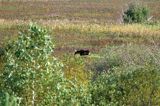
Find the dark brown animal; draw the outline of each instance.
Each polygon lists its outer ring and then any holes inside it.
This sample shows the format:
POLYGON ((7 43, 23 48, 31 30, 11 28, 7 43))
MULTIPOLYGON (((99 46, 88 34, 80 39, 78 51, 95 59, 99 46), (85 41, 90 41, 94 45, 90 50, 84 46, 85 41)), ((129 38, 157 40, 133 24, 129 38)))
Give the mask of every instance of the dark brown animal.
POLYGON ((74 55, 79 54, 80 56, 89 55, 89 51, 90 52, 87 48, 87 50, 82 49, 80 50, 76 50, 74 54, 74 55))

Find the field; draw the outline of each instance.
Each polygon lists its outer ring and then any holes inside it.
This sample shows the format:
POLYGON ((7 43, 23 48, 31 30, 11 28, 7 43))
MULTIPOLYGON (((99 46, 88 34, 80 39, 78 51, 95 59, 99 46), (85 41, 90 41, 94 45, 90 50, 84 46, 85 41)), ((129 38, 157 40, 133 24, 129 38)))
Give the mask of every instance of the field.
MULTIPOLYGON (((27 0, 15 0, 12 2, 3 0, 0 4, 0 18, 5 19, 10 19, 29 20, 27 19, 34 20, 44 19, 42 20, 62 19, 60 20, 66 19, 75 21, 79 20, 84 21, 88 21, 101 23, 106 22, 120 22, 121 18, 122 12, 128 8, 127 5, 133 1, 135 0, 111 0, 113 1, 107 0, 54 0, 50 1, 40 0, 36 0, 28 2, 27 0)), ((141 2, 149 7, 151 11, 151 16, 155 16, 152 18, 156 19, 160 19, 160 11, 156 11, 160 9, 159 4, 160 6, 160 1, 158 0, 151 0, 153 1, 147 0, 139 0, 139 2, 141 2)))
MULTIPOLYGON (((50 30, 51 35, 55 35, 54 38, 56 45, 55 51, 55 55, 58 54, 64 55, 66 53, 74 54, 74 51, 80 49, 87 48, 85 49, 90 49, 92 54, 99 52, 100 50, 108 45, 117 45, 133 43, 137 44, 141 44, 150 45, 155 44, 159 45, 160 36, 159 28, 160 30, 160 25, 158 24, 153 25, 137 24, 128 25, 108 24, 100 24, 84 22, 73 22, 65 20, 57 20, 55 21, 39 21, 38 23, 42 25, 47 26, 50 30)), ((30 22, 24 21, 13 21, 1 20, 1 35, 5 35, 6 36, 1 36, 1 39, 6 39, 17 35, 18 31, 20 28, 20 26, 28 23, 30 22)))
MULTIPOLYGON (((51 32, 54 32, 55 36, 55 40, 58 44, 57 45, 56 51, 67 51, 74 52, 74 49, 84 48, 89 48, 95 52, 99 50, 107 44, 113 43, 118 44, 133 42, 136 42, 143 43, 141 42, 152 43, 146 39, 150 39, 154 35, 153 39, 159 40, 156 38, 157 36, 159 28, 159 25, 129 25, 129 27, 124 25, 116 25, 118 23, 122 23, 122 12, 127 9, 127 4, 133 1, 125 0, 112 0, 112 3, 108 0, 99 0, 101 1, 93 0, 66 0, 68 1, 62 0, 54 0, 52 1, 28 1, 30 2, 24 1, 1 1, 0 6, 0 15, 1 27, 0 37, 4 38, 4 33, 6 37, 7 36, 13 36, 17 34, 17 28, 18 24, 30 23, 28 21, 33 21, 44 24, 48 26, 53 29, 51 32), (150 36, 145 38, 147 29, 147 36, 150 36), (5 22, 5 26, 1 25, 5 22), (98 29, 95 27, 99 27, 98 29), (142 26, 142 30, 140 29, 142 26), (130 33, 131 30, 131 35, 130 33)), ((155 11, 160 9, 159 4, 160 6, 160 1, 156 0, 152 1, 142 0, 139 2, 141 2, 149 7, 151 11, 151 16, 153 16, 153 19, 156 20, 160 19, 160 15, 159 11, 155 11)))
MULTIPOLYGON (((78 80, 76 84, 78 85, 76 93, 71 91, 73 93, 73 97, 78 95, 78 96, 71 105, 65 98, 65 94, 62 96, 64 100, 60 106, 67 103, 72 106, 89 105, 86 103, 91 103, 95 106, 102 106, 109 105, 113 106, 124 105, 147 105, 147 106, 160 104, 160 86, 156 85, 160 83, 160 60, 160 17, 160 0, 139 0, 139 3, 147 6, 150 10, 150 16, 153 16, 152 21, 147 23, 142 23, 124 24, 122 17, 124 11, 128 8, 128 4, 137 0, 51 0, 2 0, 0 3, 0 47, 4 47, 8 42, 8 40, 17 40, 19 31, 23 30, 27 31, 28 25, 33 22, 47 29, 55 46, 51 55, 59 60, 58 61, 62 62, 64 66, 63 70, 66 79, 72 80, 75 78, 78 80), (89 56, 74 56, 75 50, 87 49, 91 52, 89 56), (91 96, 89 99, 89 95, 85 92, 91 92, 91 96), (83 85, 83 89, 79 89, 79 85, 83 85), (79 104, 84 100, 84 104, 79 104), (103 98, 98 99, 100 95, 103 98), (81 90, 82 94, 77 91, 81 90), (76 99, 84 97, 86 97, 82 99, 76 99), (87 88, 91 86, 91 89, 87 88), (103 94, 103 92, 108 92, 103 94)), ((27 98, 26 103, 33 106, 35 105, 28 101, 33 101, 33 92, 27 94, 24 92, 31 92, 34 87, 28 88, 23 91, 24 95, 14 94, 27 98)), ((7 63, 3 63, 3 59, 0 58, 0 70, 3 74, 3 68, 7 63)), ((31 70, 28 67, 20 64, 23 68, 18 68, 19 70, 26 69, 31 70)), ((43 99, 38 94, 36 104, 43 99)), ((3 82, 0 81, 1 86, 0 90, 4 88, 3 82)), ((57 98, 52 105, 57 105, 57 98)), ((36 91, 40 92, 46 88, 39 89, 36 91)), ((34 86, 33 82, 29 84, 34 86)), ((41 69, 45 69, 43 65, 41 69)), ((67 87, 71 84, 67 84, 67 87)), ((41 95, 46 95, 42 93, 41 95)), ((38 76, 37 79, 39 81, 38 76)), ((1 57, 1 50, 0 55, 1 57)))

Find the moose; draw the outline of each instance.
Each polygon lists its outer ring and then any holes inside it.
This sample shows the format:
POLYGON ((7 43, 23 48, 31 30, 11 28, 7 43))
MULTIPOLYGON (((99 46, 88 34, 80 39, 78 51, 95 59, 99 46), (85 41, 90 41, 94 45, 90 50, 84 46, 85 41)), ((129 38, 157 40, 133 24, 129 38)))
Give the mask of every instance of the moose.
POLYGON ((74 55, 79 54, 80 56, 89 55, 90 51, 87 49, 82 49, 80 50, 76 50, 74 54, 74 55))

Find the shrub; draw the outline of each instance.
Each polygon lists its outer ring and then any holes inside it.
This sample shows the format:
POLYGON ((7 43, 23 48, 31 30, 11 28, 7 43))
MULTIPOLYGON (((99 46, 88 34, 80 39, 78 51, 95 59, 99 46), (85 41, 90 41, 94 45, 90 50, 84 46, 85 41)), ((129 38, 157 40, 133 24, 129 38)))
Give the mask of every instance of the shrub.
POLYGON ((96 72, 111 71, 115 67, 128 66, 133 65, 137 66, 136 65, 142 66, 146 64, 151 64, 158 65, 159 67, 160 63, 160 57, 159 52, 160 54, 160 48, 157 46, 150 46, 140 45, 130 44, 128 45, 114 46, 110 46, 102 50, 101 54, 100 52, 101 57, 102 58, 98 59, 93 63, 92 70, 96 72))
POLYGON ((20 98, 13 96, 9 95, 8 93, 0 92, 0 105, 3 106, 19 106, 20 104, 20 98))
POLYGON ((125 23, 140 23, 144 22, 148 19, 149 13, 149 9, 147 7, 137 4, 130 4, 128 10, 124 12, 123 19, 125 23))
POLYGON ((63 64, 59 62, 56 58, 52 56, 53 48, 54 46, 49 35, 48 34, 47 30, 36 25, 32 24, 28 28, 25 32, 21 32, 17 40, 9 42, 6 46, 5 49, 5 65, 3 71, 1 75, 1 80, 2 82, 1 87, 4 91, 9 93, 10 95, 14 95, 22 98, 22 102, 21 105, 39 105, 43 106, 43 105, 47 106, 56 105, 73 105, 86 104, 90 101, 89 100, 88 94, 85 88, 84 90, 82 86, 79 87, 73 82, 69 80, 65 79, 62 70, 63 64))
MULTIPOLYGON (((160 103, 160 99, 159 101, 160 95, 160 64, 159 65, 160 55, 159 57, 160 50, 159 48, 154 46, 134 45, 121 45, 123 46, 111 47, 107 47, 102 53, 102 59, 101 59, 97 62, 97 66, 101 68, 96 68, 99 69, 107 69, 103 71, 92 81, 91 93, 92 97, 92 104, 105 106, 106 105, 159 105, 160 103), (101 64, 99 63, 103 63, 103 65, 101 64)), ((94 70, 97 71, 102 71, 100 70, 94 70)))
POLYGON ((2 75, 3 85, 5 89, 4 90, 10 94, 14 94, 18 96, 23 98, 22 102, 26 105, 41 104, 46 104, 44 103, 50 104, 55 102, 56 98, 51 98, 50 94, 55 95, 55 97, 59 95, 56 90, 57 85, 61 85, 62 76, 61 73, 61 65, 54 57, 50 57, 51 53, 52 53, 53 45, 49 36, 48 35, 46 30, 41 28, 34 25, 30 25, 28 31, 26 32, 21 32, 17 40, 9 43, 8 44, 6 48, 6 61, 2 75))
POLYGON ((160 95, 160 72, 159 67, 152 66, 148 65, 147 65, 143 67, 126 67, 114 69, 114 72, 108 73, 101 73, 98 77, 92 84, 91 92, 92 96, 92 102, 93 104, 102 106, 109 105, 119 106, 120 105, 159 105, 160 103, 160 99, 159 101, 160 95))
MULTIPOLYGON (((68 80, 72 81, 72 84, 74 84, 74 87, 71 89, 74 90, 70 92, 72 96, 70 97, 73 98, 78 99, 75 101, 79 101, 77 102, 78 104, 76 105, 89 105, 91 100, 91 98, 90 93, 88 88, 90 84, 90 80, 91 76, 90 72, 85 69, 86 68, 85 65, 83 58, 75 56, 71 56, 67 54, 65 55, 64 56, 62 60, 64 66, 63 69, 64 73, 64 77, 68 80)), ((69 84, 69 86, 73 86, 71 85, 69 84)))
POLYGON ((75 80, 77 85, 83 85, 87 86, 90 80, 90 75, 89 71, 86 70, 85 67, 86 69, 85 64, 83 58, 75 56, 76 57, 72 56, 66 55, 63 57, 63 62, 64 66, 63 68, 64 72, 64 76, 68 79, 71 80, 75 80))

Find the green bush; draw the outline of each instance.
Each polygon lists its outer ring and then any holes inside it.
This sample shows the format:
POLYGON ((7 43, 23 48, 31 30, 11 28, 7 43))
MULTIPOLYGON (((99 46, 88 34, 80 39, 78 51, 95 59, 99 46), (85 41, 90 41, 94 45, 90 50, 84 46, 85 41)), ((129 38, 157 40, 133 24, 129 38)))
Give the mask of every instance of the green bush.
POLYGON ((96 80, 92 84, 91 92, 92 96, 92 102, 93 104, 102 106, 111 105, 117 106, 122 105, 128 106, 129 105, 134 105, 138 106, 147 105, 160 105, 160 68, 159 70, 160 67, 150 66, 151 65, 147 65, 143 67, 130 67, 116 68, 115 67, 114 72, 108 73, 101 73, 96 80))
POLYGON ((90 72, 85 69, 86 68, 85 65, 83 58, 75 56, 66 55, 63 57, 63 61, 62 61, 64 65, 63 69, 64 71, 64 75, 67 79, 72 80, 76 80, 76 84, 79 85, 83 85, 87 87, 88 83, 89 84, 91 76, 90 78, 90 72))
POLYGON ((0 106, 20 106, 20 98, 13 96, 9 95, 8 93, 0 92, 0 106))
POLYGON ((69 87, 70 85, 71 89, 70 95, 67 96, 71 98, 75 101, 77 101, 75 105, 83 105, 81 106, 86 105, 90 105, 91 97, 90 93, 88 88, 90 84, 90 80, 91 76, 90 72, 85 69, 85 66, 84 59, 81 57, 74 56, 72 55, 67 54, 63 56, 62 61, 63 65, 64 65, 63 67, 64 77, 68 80, 73 82, 68 85, 69 87))
POLYGON ((101 54, 100 52, 101 57, 102 58, 98 59, 93 63, 92 70, 96 72, 111 71, 115 67, 128 66, 133 65, 137 66, 136 65, 142 66, 146 64, 152 64, 160 66, 160 57, 159 52, 160 54, 160 48, 157 46, 150 46, 140 45, 130 44, 128 45, 114 46, 110 46, 102 50, 101 54))
MULTIPOLYGON (((97 61, 97 66, 102 68, 96 68, 99 69, 107 69, 98 74, 96 78, 97 79, 94 79, 91 85, 92 104, 104 106, 109 105, 113 106, 126 105, 160 105, 160 66, 159 62, 160 58, 159 52, 160 54, 160 48, 154 46, 134 45, 121 45, 123 46, 111 47, 107 47, 104 51, 103 49, 102 56, 104 58, 97 61), (103 63, 103 65, 101 64, 98 63, 103 63)), ((100 70, 93 70, 96 71, 102 71, 100 70)))
POLYGON ((6 49, 6 60, 3 73, 2 72, 3 87, 5 91, 12 95, 13 94, 23 98, 22 102, 26 105, 41 104, 46 104, 44 103, 50 104, 56 102, 57 97, 56 99, 50 96, 51 94, 56 95, 55 97, 59 95, 57 92, 57 84, 61 84, 62 77, 61 72, 61 65, 54 57, 50 57, 51 53, 52 53, 53 45, 49 36, 48 35, 46 30, 41 28, 34 25, 30 25, 28 31, 26 32, 21 32, 17 40, 13 41, 14 42, 9 42, 5 49, 6 49))
POLYGON ((137 4, 130 4, 128 9, 126 9, 128 10, 124 12, 123 19, 125 23, 140 23, 144 22, 148 19, 149 13, 149 9, 147 7, 137 4))
POLYGON ((52 55, 54 46, 49 35, 48 34, 47 30, 36 25, 32 24, 28 28, 25 32, 21 32, 17 40, 9 42, 6 46, 5 49, 5 65, 3 71, 1 75, 1 87, 4 91, 9 93, 11 95, 15 95, 22 98, 22 102, 21 105, 29 106, 32 105, 49 106, 60 105, 74 105, 85 104, 89 103, 89 99, 88 95, 87 90, 80 86, 78 86, 73 82, 65 78, 62 70, 63 64, 61 63, 52 55))

